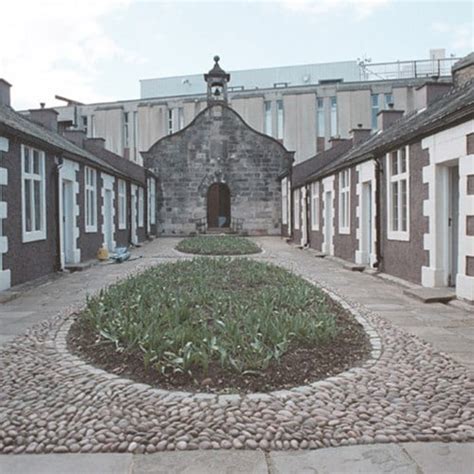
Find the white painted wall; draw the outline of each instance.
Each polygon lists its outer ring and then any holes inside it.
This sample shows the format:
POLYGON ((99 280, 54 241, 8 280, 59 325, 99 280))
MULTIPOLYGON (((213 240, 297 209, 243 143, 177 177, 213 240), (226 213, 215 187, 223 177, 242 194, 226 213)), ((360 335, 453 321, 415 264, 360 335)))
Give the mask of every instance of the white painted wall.
POLYGON ((63 205, 63 193, 62 191, 63 181, 69 181, 73 183, 73 196, 74 201, 73 208, 73 218, 75 224, 73 228, 73 248, 72 263, 78 263, 81 259, 81 252, 78 246, 78 239, 80 234, 79 225, 80 207, 78 203, 79 189, 79 182, 77 181, 76 172, 79 171, 79 164, 75 162, 65 159, 63 162, 59 171, 59 213, 60 217, 59 222, 60 237, 61 243, 61 253, 60 257, 61 267, 63 269, 65 265, 65 257, 62 243, 64 238, 63 205))
POLYGON ((367 161, 356 166, 356 170, 358 174, 358 180, 356 188, 356 193, 358 201, 356 208, 356 215, 358 224, 356 231, 356 237, 358 241, 358 248, 355 254, 355 261, 360 264, 364 264, 368 261, 372 268, 377 259, 375 251, 377 238, 376 231, 376 189, 375 166, 375 161, 371 160, 372 161, 367 161), (362 226, 367 216, 364 215, 363 204, 363 185, 369 183, 370 183, 371 187, 371 252, 368 256, 366 252, 362 247, 362 226))
MULTIPOLYGON (((11 284, 11 274, 10 270, 3 270, 3 255, 8 252, 8 241, 7 237, 3 235, 3 231, 4 225, 3 220, 7 218, 8 214, 8 207, 6 201, 0 201, 0 291, 10 288, 11 284)), ((8 186, 8 172, 6 168, 1 167, 2 163, 2 152, 9 152, 9 140, 5 137, 0 136, 0 186, 8 186)))
POLYGON ((466 136, 474 132, 474 120, 470 120, 461 124, 430 136, 422 140, 422 147, 429 149, 430 165, 423 167, 423 182, 429 185, 429 197, 423 202, 423 213, 429 220, 429 231, 424 236, 424 249, 429 252, 429 266, 422 268, 422 285, 429 287, 442 287, 447 285, 449 269, 447 265, 448 259, 446 252, 446 221, 448 201, 447 196, 447 174, 448 166, 458 165, 460 174, 459 188, 460 192, 459 209, 459 239, 458 274, 456 280, 456 292, 457 296, 474 302, 474 277, 466 276, 466 256, 474 256, 474 237, 466 235, 466 216, 474 214, 474 197, 466 194, 466 178, 468 174, 474 173, 474 155, 467 155, 467 143, 466 136))

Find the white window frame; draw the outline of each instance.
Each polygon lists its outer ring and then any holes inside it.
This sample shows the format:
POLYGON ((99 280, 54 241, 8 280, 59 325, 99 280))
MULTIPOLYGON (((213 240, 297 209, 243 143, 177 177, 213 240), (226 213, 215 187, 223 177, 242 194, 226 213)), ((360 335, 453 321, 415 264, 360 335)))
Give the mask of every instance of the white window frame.
POLYGON ((153 178, 148 178, 148 221, 150 225, 154 225, 156 222, 156 180, 153 178))
POLYGON ((317 137, 325 137, 326 130, 325 117, 324 102, 324 98, 320 97, 316 97, 316 115, 317 129, 316 133, 317 137))
POLYGON ((351 202, 350 204, 351 177, 350 168, 343 170, 339 173, 339 208, 338 206, 339 221, 338 232, 341 234, 350 234, 350 210, 351 202))
POLYGON ((126 181, 119 179, 118 182, 118 230, 125 230, 127 227, 127 188, 126 181))
POLYGON ((84 175, 85 189, 84 193, 85 211, 84 215, 85 223, 85 232, 90 233, 97 232, 98 211, 97 210, 98 206, 97 201, 97 170, 91 167, 85 166, 84 171, 84 175), (88 179, 88 175, 93 177, 92 180, 92 185, 88 179), (91 198, 91 207, 89 207, 89 201, 91 198))
POLYGON ((168 135, 173 134, 174 132, 174 112, 172 108, 169 108, 168 111, 167 119, 168 127, 168 135))
POLYGON ((338 127, 337 106, 337 96, 332 96, 330 99, 330 116, 331 136, 334 137, 338 136, 338 127))
POLYGON ((287 179, 286 177, 282 179, 281 184, 281 193, 282 213, 282 224, 287 226, 288 222, 288 177, 287 179))
POLYGON ((143 227, 144 225, 144 190, 141 186, 138 189, 138 227, 143 227))
POLYGON ((397 150, 387 153, 386 157, 387 183, 387 236, 389 240, 410 241, 410 186, 409 165, 410 161, 409 156, 409 147, 406 146, 397 150), (401 211, 403 208, 403 197, 401 191, 401 181, 406 181, 406 230, 401 230, 401 211), (395 203, 393 189, 394 183, 397 183, 398 192, 397 195, 397 226, 394 225, 395 203), (405 154, 405 171, 400 172, 402 160, 403 150, 405 154), (395 158, 397 159, 397 173, 394 175, 392 165, 395 158))
POLYGON ((268 101, 264 101, 264 133, 267 135, 272 136, 272 103, 269 99, 268 101))
POLYGON ((130 144, 129 121, 130 112, 125 111, 123 115, 124 119, 124 148, 130 148, 130 144))
POLYGON ((293 198, 294 220, 294 226, 295 230, 299 230, 300 228, 301 213, 300 204, 300 188, 298 188, 293 191, 293 198))
POLYGON ((276 110, 277 116, 276 114, 277 124, 276 129, 277 137, 275 138, 282 140, 284 137, 284 105, 283 100, 277 100, 276 103, 276 110))
POLYGON ((316 231, 320 231, 320 185, 319 181, 317 182, 312 182, 311 185, 311 230, 316 231))
POLYGON ((22 217, 22 242, 32 242, 46 239, 46 195, 45 152, 26 145, 21 145, 21 195, 22 217), (26 231, 26 204, 25 200, 26 188, 26 182, 32 182, 27 186, 31 186, 30 193, 30 209, 32 221, 32 229, 36 228, 35 204, 34 187, 34 182, 40 182, 40 204, 39 208, 40 212, 40 226, 38 230, 26 231), (38 152, 38 167, 39 173, 33 173, 33 152, 38 152), (30 173, 25 170, 25 150, 28 149, 29 163, 30 173))

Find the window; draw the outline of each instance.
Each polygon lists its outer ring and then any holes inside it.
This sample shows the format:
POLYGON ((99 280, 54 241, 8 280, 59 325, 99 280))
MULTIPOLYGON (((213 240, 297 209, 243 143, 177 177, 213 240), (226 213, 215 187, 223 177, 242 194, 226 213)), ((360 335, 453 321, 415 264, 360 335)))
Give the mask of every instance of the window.
POLYGON ((148 181, 148 220, 149 224, 155 224, 156 220, 156 182, 154 178, 149 178, 148 181))
POLYGON ((337 98, 335 97, 331 97, 331 136, 335 137, 336 136, 338 135, 338 131, 337 112, 337 98))
POLYGON ((300 189, 296 189, 293 194, 294 201, 293 202, 294 208, 293 206, 294 212, 294 225, 295 229, 300 229, 300 189))
POLYGON ((183 127, 184 129, 184 110, 181 106, 179 109, 178 107, 178 130, 181 130, 183 127))
POLYGON ((138 226, 143 228, 144 224, 144 190, 141 186, 138 189, 138 226))
POLYGON ((283 139, 284 133, 284 117, 283 104, 283 100, 278 100, 276 101, 277 109, 277 137, 275 138, 282 139, 283 139))
POLYGON ((379 98, 378 94, 372 94, 371 97, 371 128, 373 129, 377 129, 377 115, 379 111, 379 98))
POLYGON ((325 135, 325 126, 324 105, 324 99, 322 98, 318 98, 317 101, 317 136, 320 137, 324 137, 325 135))
POLYGON ((172 134, 174 132, 173 121, 173 111, 172 109, 168 109, 168 134, 172 134))
POLYGON ((118 215, 119 219, 118 226, 120 230, 126 229, 127 225, 127 201, 126 182, 122 180, 118 180, 118 215))
POLYGON ((408 168, 409 164, 407 146, 387 155, 387 177, 388 181, 387 185, 388 193, 388 238, 395 240, 409 240, 409 209, 408 205, 409 199, 409 172, 408 168))
POLYGON ((288 222, 288 180, 289 179, 285 178, 281 181, 281 188, 282 210, 282 224, 287 226, 288 222))
POLYGON ((389 109, 390 104, 394 105, 392 104, 394 103, 393 99, 393 95, 391 93, 388 93, 384 94, 384 107, 385 109, 389 109))
POLYGON ((22 155, 22 234, 23 242, 29 242, 38 240, 42 240, 46 238, 46 212, 45 189, 45 156, 44 152, 38 150, 27 146, 22 145, 21 149, 22 155))
POLYGON ((86 135, 87 137, 88 135, 88 117, 86 116, 82 116, 82 127, 86 135))
POLYGON ((128 112, 124 112, 124 146, 125 148, 129 148, 130 144, 129 143, 129 114, 128 112))
POLYGON ((86 232, 97 232, 97 174, 96 170, 85 166, 85 220, 85 228, 86 232))
POLYGON ((272 134, 272 114, 271 101, 265 101, 264 104, 264 133, 271 136, 272 134))
POLYGON ((134 154, 133 154, 135 163, 136 162, 138 162, 138 146, 139 141, 138 140, 138 114, 135 110, 135 112, 133 112, 133 134, 134 150, 134 154))
POLYGON ((348 234, 350 233, 350 169, 347 169, 339 173, 339 233, 343 233, 348 234))
POLYGON ((311 185, 311 227, 313 231, 318 231, 320 227, 320 195, 319 182, 312 182, 311 185))

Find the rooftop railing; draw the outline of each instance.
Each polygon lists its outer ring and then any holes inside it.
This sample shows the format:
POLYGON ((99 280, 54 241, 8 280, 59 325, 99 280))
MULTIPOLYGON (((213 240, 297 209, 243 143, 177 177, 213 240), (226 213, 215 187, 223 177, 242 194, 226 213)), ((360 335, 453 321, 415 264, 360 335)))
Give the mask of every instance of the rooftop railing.
POLYGON ((361 81, 402 79, 450 76, 452 66, 461 58, 446 58, 444 59, 435 59, 391 62, 383 63, 370 63, 362 61, 359 63, 360 79, 361 81))

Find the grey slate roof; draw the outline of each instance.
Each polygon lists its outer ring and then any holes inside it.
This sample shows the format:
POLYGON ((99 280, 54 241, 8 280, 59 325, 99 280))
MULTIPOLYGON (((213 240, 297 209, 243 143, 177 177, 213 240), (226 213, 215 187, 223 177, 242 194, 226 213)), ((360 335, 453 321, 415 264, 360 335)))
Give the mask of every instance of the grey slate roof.
POLYGON ((315 156, 296 165, 292 168, 292 187, 295 188, 301 186, 306 183, 308 177, 315 174, 329 164, 349 151, 352 146, 352 139, 347 139, 336 144, 332 147, 315 155, 315 156))
POLYGON ((331 174, 341 168, 367 160, 375 156, 379 156, 403 144, 409 143, 416 139, 420 139, 430 134, 443 129, 463 119, 474 118, 474 79, 461 87, 454 89, 442 96, 427 108, 421 111, 411 113, 403 117, 386 130, 374 134, 368 139, 308 177, 309 178, 321 177, 331 174))
POLYGON ((12 130, 31 137, 44 143, 49 148, 53 147, 58 150, 84 159, 101 168, 117 174, 124 175, 119 169, 113 166, 91 153, 79 147, 61 135, 38 124, 32 121, 23 115, 13 110, 11 107, 0 104, 0 127, 3 125, 12 130))

